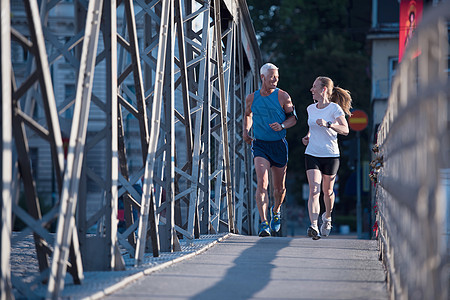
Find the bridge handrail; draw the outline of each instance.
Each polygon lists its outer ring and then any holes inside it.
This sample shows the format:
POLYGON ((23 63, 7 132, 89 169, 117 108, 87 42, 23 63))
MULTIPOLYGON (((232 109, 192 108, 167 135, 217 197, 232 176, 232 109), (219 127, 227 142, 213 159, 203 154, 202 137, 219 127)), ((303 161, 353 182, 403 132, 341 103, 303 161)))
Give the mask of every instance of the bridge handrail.
POLYGON ((376 224, 378 231, 380 254, 388 270, 387 277, 392 299, 448 299, 449 287, 448 266, 449 248, 448 227, 446 230, 446 212, 449 172, 449 97, 450 93, 448 71, 448 27, 450 16, 450 2, 445 2, 425 12, 422 21, 408 45, 393 83, 386 113, 378 131, 377 145, 373 148, 377 155, 372 164, 376 175, 376 201, 377 213, 376 224))

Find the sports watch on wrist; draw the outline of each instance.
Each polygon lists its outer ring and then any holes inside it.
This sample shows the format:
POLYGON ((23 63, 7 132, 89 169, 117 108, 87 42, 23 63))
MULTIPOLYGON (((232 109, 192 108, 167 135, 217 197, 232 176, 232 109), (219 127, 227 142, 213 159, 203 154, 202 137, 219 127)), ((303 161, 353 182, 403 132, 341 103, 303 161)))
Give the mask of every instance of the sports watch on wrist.
POLYGON ((327 123, 327 128, 331 128, 332 123, 333 122, 329 121, 327 123))
POLYGON ((285 129, 285 125, 283 123, 279 124, 281 125, 282 129, 285 129))

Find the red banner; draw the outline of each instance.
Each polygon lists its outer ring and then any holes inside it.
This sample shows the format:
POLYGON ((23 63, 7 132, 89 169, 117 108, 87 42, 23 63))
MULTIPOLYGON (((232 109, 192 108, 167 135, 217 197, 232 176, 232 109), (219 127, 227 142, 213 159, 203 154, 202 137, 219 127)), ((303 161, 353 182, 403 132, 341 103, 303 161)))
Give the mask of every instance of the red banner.
POLYGON ((399 30, 399 62, 401 61, 406 47, 422 17, 423 4, 423 0, 401 0, 400 5, 399 30))

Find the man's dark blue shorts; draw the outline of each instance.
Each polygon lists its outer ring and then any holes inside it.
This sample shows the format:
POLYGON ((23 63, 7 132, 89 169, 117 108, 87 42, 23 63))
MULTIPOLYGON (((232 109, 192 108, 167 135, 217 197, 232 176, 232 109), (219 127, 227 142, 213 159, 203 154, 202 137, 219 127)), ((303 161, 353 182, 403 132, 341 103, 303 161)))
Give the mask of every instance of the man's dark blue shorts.
POLYGON ((273 166, 281 168, 287 164, 288 160, 288 143, 284 138, 280 140, 274 141, 253 140, 252 145, 252 151, 253 157, 262 157, 266 159, 270 162, 270 166, 273 166))

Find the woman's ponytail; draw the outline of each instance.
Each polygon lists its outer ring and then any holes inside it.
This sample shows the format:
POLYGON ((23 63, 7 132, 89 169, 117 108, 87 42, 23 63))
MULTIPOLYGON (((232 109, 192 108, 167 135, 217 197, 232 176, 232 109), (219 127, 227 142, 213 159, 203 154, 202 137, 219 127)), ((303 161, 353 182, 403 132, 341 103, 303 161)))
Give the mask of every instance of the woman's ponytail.
POLYGON ((333 82, 330 77, 320 76, 316 78, 322 83, 322 86, 327 87, 327 94, 330 101, 336 103, 343 109, 344 113, 350 116, 352 115, 350 111, 352 107, 352 99, 348 90, 343 89, 339 87, 335 87, 333 82))
POLYGON ((333 90, 330 99, 331 101, 336 103, 343 109, 344 113, 350 116, 352 115, 350 111, 352 107, 352 99, 348 90, 343 89, 339 87, 333 87, 333 90))

